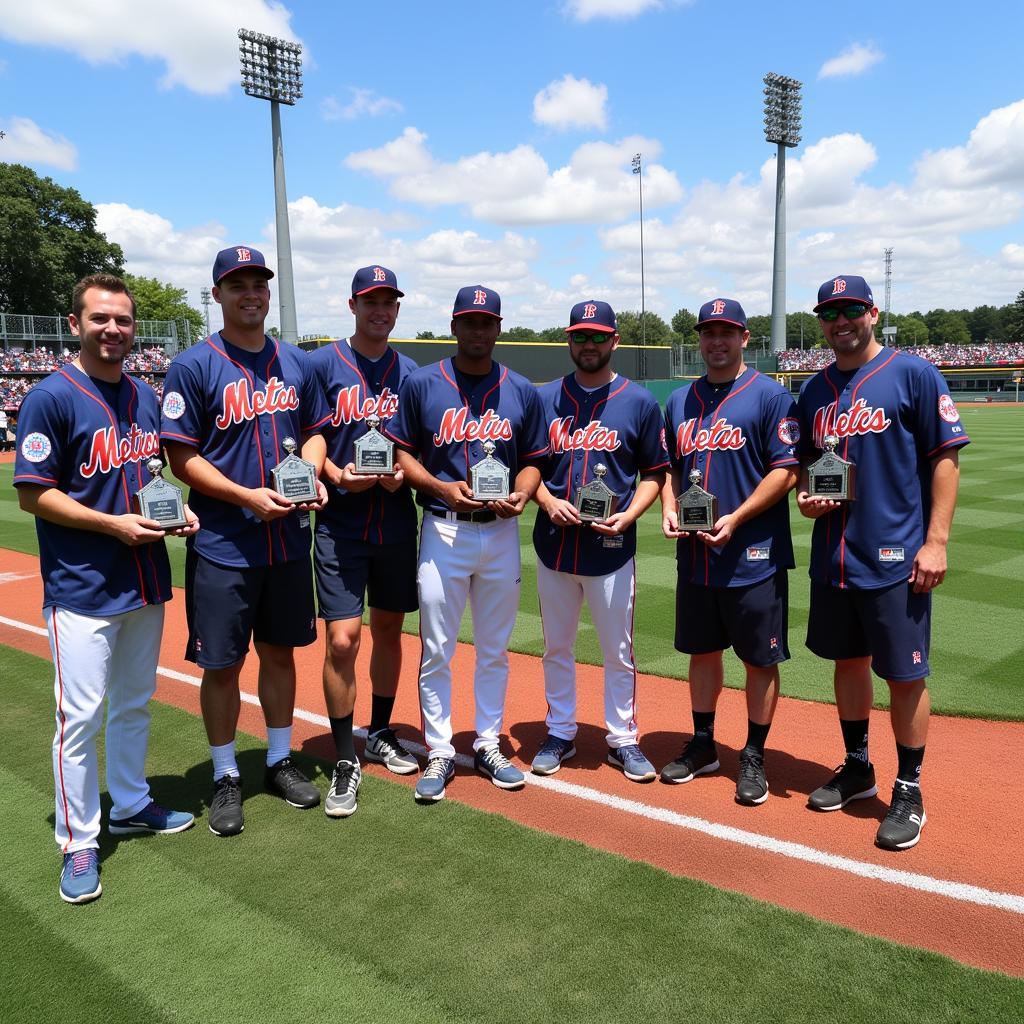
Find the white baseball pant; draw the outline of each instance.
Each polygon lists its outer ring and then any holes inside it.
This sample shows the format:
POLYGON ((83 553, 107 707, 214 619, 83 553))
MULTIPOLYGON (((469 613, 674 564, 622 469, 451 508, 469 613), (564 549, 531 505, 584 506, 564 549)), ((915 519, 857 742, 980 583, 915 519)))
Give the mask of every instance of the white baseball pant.
POLYGON ((423 648, 419 682, 424 734, 430 756, 455 757, 451 716, 451 666, 463 613, 468 599, 471 610, 474 633, 475 661, 474 686, 476 737, 474 751, 497 746, 503 722, 508 675, 508 646, 518 609, 521 572, 518 519, 498 519, 489 523, 472 523, 437 517, 427 512, 423 518, 417 576, 420 608, 420 629, 423 648))
POLYGON ((62 608, 48 608, 47 624, 55 670, 56 731, 53 742, 53 765, 56 793, 56 817, 55 838, 63 854, 97 846, 100 828, 100 802, 96 737, 103 718, 103 698, 107 696, 107 720, 105 738, 106 782, 113 803, 111 818, 129 818, 151 802, 145 767, 150 719, 149 700, 153 697, 165 606, 151 605, 106 619, 84 615, 62 608))
POLYGON ((633 653, 633 613, 635 594, 635 560, 631 559, 615 572, 598 576, 579 575, 552 570, 537 560, 537 582, 545 645, 543 665, 548 712, 546 722, 549 733, 566 740, 573 740, 577 732, 577 708, 575 647, 583 600, 587 602, 603 653, 604 671, 604 702, 608 746, 616 748, 637 743, 638 731, 635 716, 636 669, 633 653))

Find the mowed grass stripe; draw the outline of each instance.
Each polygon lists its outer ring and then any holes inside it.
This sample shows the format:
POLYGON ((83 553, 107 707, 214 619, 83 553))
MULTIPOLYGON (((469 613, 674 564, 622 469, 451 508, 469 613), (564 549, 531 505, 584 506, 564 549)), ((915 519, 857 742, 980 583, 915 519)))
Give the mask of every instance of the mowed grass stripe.
MULTIPOLYGON (((11 712, 0 725, 4 753, 0 793, 6 840, 0 847, 0 899, 10 943, 0 984, 0 1000, 18 1022, 164 1020, 431 1021, 675 1021, 692 1015, 710 1023, 766 1018, 796 1022, 1006 1021, 1024 1000, 1022 981, 963 967, 942 957, 869 938, 538 832, 452 802, 417 808, 403 785, 372 777, 365 779, 358 814, 343 822, 329 822, 319 811, 302 813, 247 786, 247 832, 232 841, 213 837, 203 821, 182 836, 102 840, 105 894, 95 905, 67 908, 57 897, 48 747, 52 726, 51 669, 47 662, 4 647, 0 695, 11 712), (69 1014, 69 998, 86 1012, 69 1014)), ((198 720, 176 709, 156 706, 148 766, 159 798, 201 812, 211 776, 198 720)), ((261 775, 262 751, 255 738, 240 736, 240 762, 250 783, 261 775)), ((299 757, 324 788, 327 766, 299 757)))

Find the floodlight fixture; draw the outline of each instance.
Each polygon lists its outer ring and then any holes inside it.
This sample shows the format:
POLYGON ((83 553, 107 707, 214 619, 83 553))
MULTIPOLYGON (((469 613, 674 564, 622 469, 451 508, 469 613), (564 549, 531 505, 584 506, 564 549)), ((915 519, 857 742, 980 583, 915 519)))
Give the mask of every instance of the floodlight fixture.
POLYGON ((766 141, 792 148, 798 145, 801 140, 801 95, 802 83, 795 79, 773 73, 769 73, 764 76, 764 129, 766 141))
POLYGON ((641 346, 638 364, 638 375, 642 380, 646 376, 646 331, 645 298, 644 245, 643 219, 642 162, 642 153, 636 153, 631 160, 632 174, 638 175, 640 242, 641 296, 641 346))

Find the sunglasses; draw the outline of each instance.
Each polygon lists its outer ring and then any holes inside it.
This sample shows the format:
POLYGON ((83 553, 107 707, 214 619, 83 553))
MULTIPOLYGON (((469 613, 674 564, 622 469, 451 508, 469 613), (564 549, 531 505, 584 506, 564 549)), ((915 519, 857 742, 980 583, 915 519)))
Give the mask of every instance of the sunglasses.
POLYGON ((859 319, 869 312, 871 307, 866 306, 862 304, 856 304, 841 307, 833 306, 826 307, 819 311, 818 315, 820 319, 826 322, 835 322, 841 314, 851 321, 859 319))
POLYGON ((610 342, 614 335, 611 333, 600 332, 588 333, 578 331, 570 333, 570 341, 574 344, 581 346, 589 342, 600 345, 610 342))

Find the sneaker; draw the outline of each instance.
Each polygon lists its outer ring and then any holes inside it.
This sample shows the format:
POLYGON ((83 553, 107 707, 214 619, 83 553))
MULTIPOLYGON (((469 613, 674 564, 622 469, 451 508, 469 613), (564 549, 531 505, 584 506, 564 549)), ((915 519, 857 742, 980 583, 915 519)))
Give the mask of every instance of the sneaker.
POLYGON ((172 834, 188 830, 194 823, 194 816, 188 812, 169 810, 152 801, 144 808, 127 819, 111 819, 108 824, 108 830, 111 834, 120 835, 139 833, 172 834))
POLYGON ((767 800, 769 793, 763 762, 763 756, 756 751, 745 749, 740 752, 739 767, 735 799, 738 803, 749 806, 759 805, 767 800))
POLYGON ((878 830, 875 842, 879 847, 890 850, 900 850, 912 848, 919 842, 921 832, 927 820, 919 787, 897 780, 893 789, 892 799, 889 810, 878 830))
POLYGON ((856 758, 847 757, 843 764, 836 769, 833 778, 827 783, 810 794, 807 806, 820 811, 831 811, 840 809, 853 800, 866 799, 876 795, 877 789, 873 764, 867 764, 856 758))
POLYGON ((361 768, 358 762, 339 760, 335 766, 330 787, 324 804, 325 814, 331 817, 348 817, 356 811, 358 793, 361 782, 361 768))
POLYGON ((367 761, 382 764, 390 771, 399 775, 406 775, 414 773, 419 770, 419 764, 415 757, 404 747, 397 737, 393 729, 389 727, 368 735, 365 743, 364 756, 367 761))
POLYGON ((546 776, 556 773, 560 768, 563 762, 575 756, 577 752, 572 740, 565 739, 549 734, 533 759, 531 769, 535 774, 546 776))
POLYGON ((656 776, 656 771, 652 763, 645 757, 637 744, 632 744, 623 747, 610 749, 607 756, 608 763, 621 770, 627 779, 637 782, 652 782, 656 776))
POLYGON ((208 825, 211 832, 220 836, 230 836, 238 834, 244 829, 244 819, 242 807, 241 779, 236 776, 226 775, 214 782, 213 795, 209 810, 208 825))
POLYGON ((95 847, 64 854, 59 889, 60 896, 66 903, 79 904, 88 902, 100 897, 102 890, 99 875, 99 851, 95 847))
POLYGON ((454 778, 455 770, 455 763, 453 758, 443 757, 429 757, 427 765, 415 789, 414 797, 417 801, 428 802, 436 802, 444 799, 446 786, 454 778))
POLYGON ((697 776, 714 772, 720 767, 715 744, 693 738, 684 748, 679 758, 664 767, 661 772, 661 778, 663 782, 675 784, 688 783, 697 776))
POLYGON ((320 791, 302 772, 290 757, 286 757, 267 767, 265 777, 265 787, 280 796, 291 806, 303 809, 309 809, 320 804, 320 791))
POLYGON ((515 767, 501 752, 499 748, 495 747, 477 750, 475 754, 474 765, 477 770, 489 778, 496 787, 506 790, 520 789, 525 783, 525 777, 522 771, 515 767))

